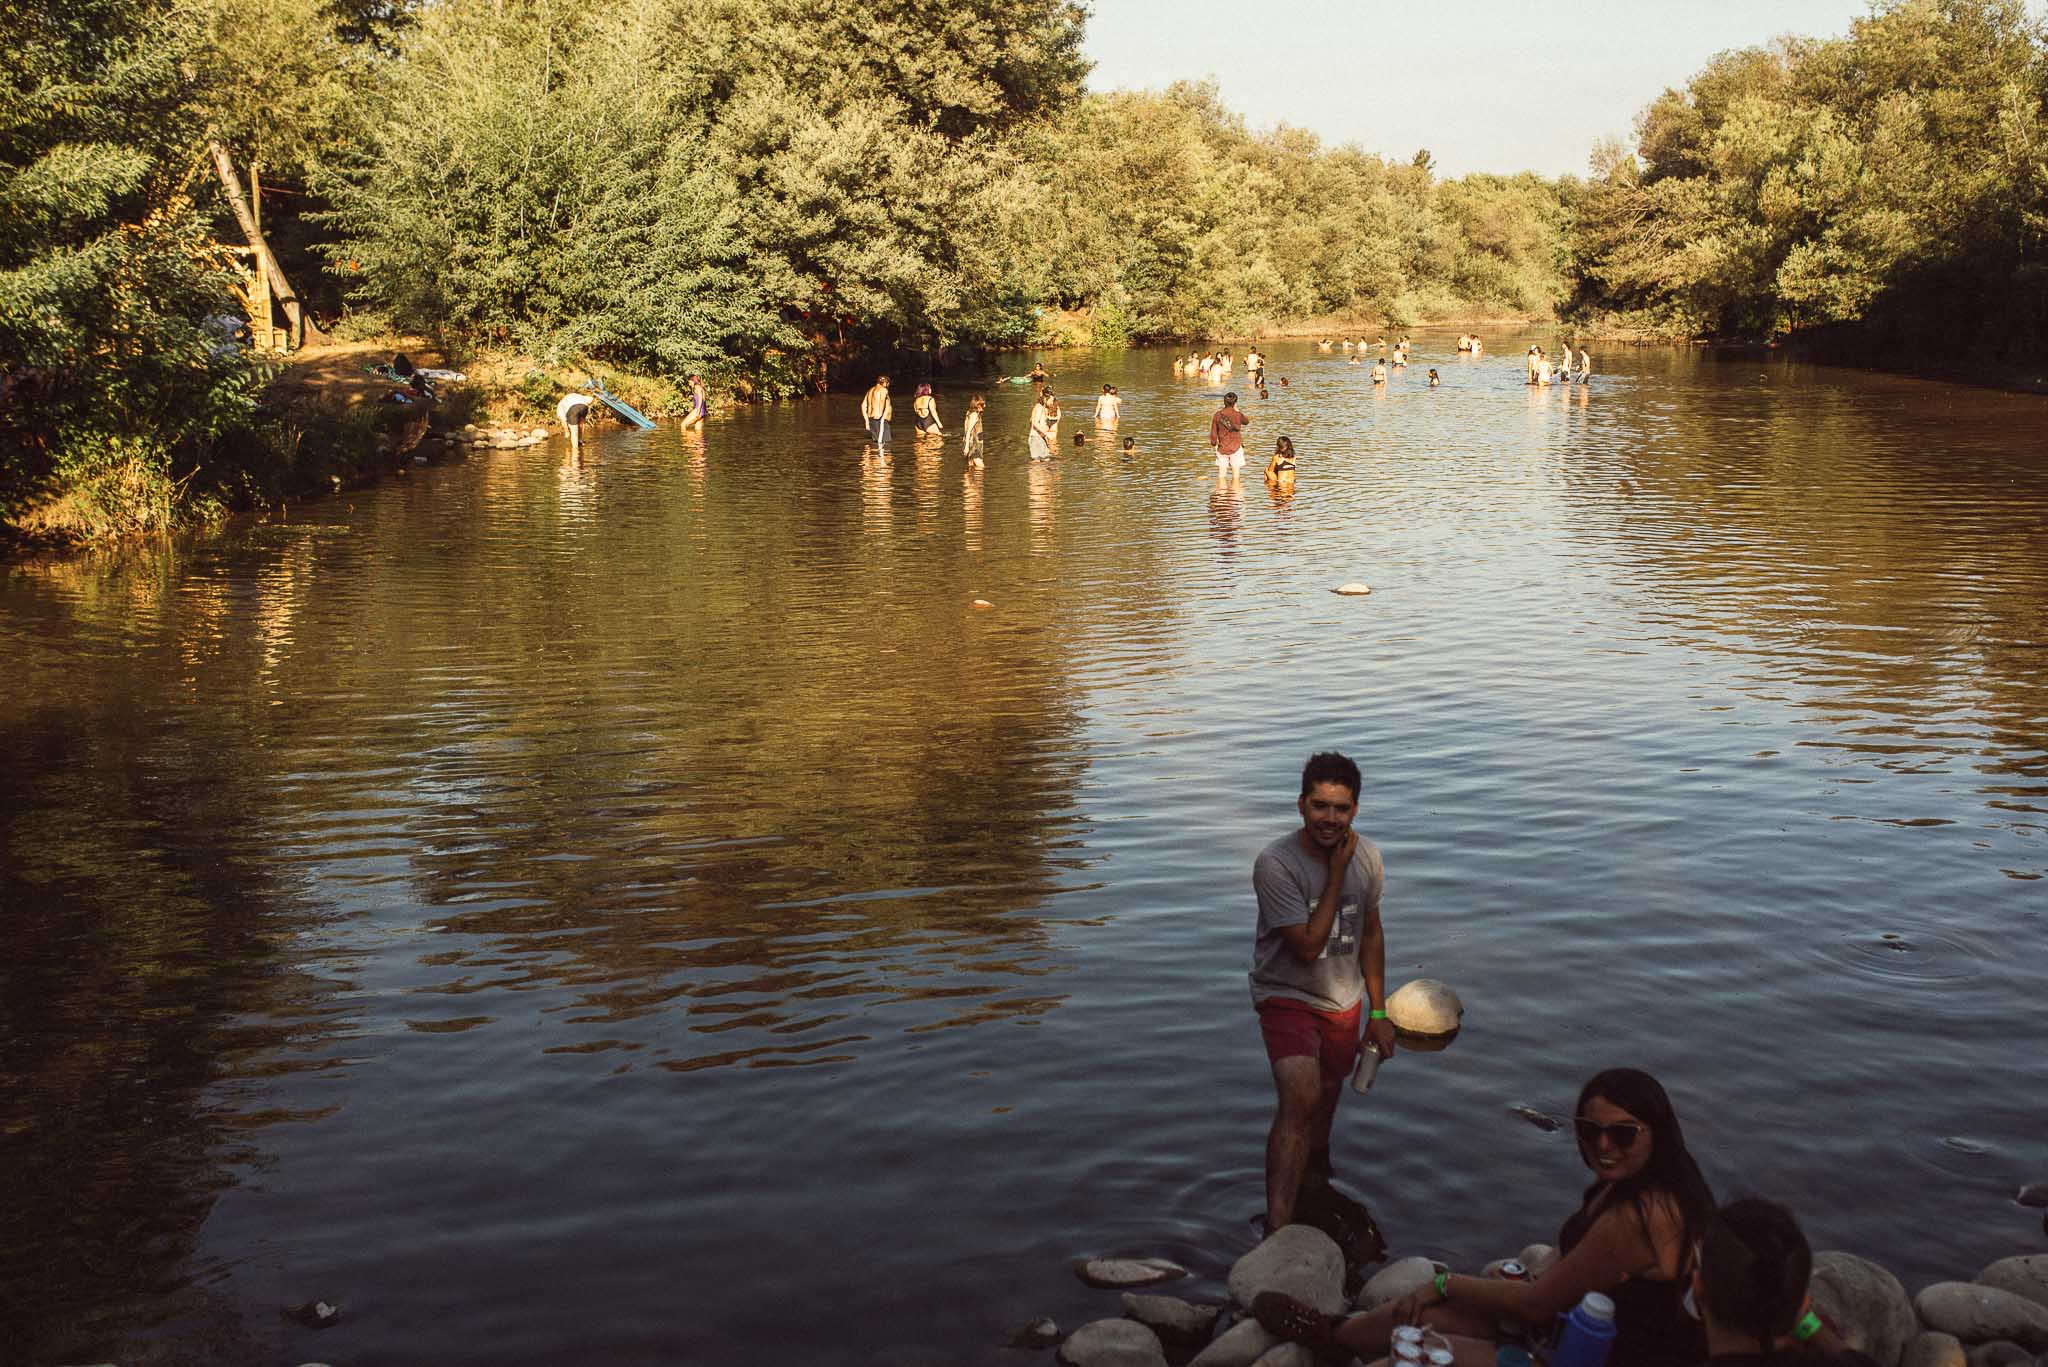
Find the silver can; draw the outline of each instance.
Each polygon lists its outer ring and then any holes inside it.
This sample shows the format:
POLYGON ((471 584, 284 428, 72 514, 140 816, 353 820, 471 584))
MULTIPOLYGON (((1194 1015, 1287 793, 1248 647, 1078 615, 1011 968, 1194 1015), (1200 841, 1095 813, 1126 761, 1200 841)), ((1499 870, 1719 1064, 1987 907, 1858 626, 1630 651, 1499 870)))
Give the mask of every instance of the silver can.
POLYGON ((1361 1045, 1359 1057, 1350 1082, 1354 1091, 1362 1094, 1370 1091, 1382 1060, 1378 1050, 1369 1043, 1361 1045))
POLYGON ((1504 1280, 1520 1282, 1529 1280, 1529 1273, 1527 1267, 1518 1260, 1509 1259, 1501 1263, 1498 1270, 1499 1276, 1504 1280))

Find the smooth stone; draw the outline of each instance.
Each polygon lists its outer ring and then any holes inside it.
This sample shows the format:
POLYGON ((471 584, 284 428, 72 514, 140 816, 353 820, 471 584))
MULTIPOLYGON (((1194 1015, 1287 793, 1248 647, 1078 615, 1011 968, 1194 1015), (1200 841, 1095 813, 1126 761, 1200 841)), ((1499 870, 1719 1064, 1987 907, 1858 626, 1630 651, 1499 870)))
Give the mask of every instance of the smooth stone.
POLYGON ((1255 1320, 1248 1317, 1232 1326, 1192 1359, 1186 1367, 1252 1367, 1264 1354, 1284 1341, 1267 1331, 1255 1320))
POLYGON ((1121 1297, 1125 1315, 1150 1328, 1164 1341, 1185 1344, 1204 1343, 1211 1336, 1219 1310, 1217 1306, 1199 1306, 1177 1297, 1127 1292, 1121 1297))
POLYGON ((1898 1367, 1966 1367, 1967 1357, 1961 1342, 1955 1336, 1935 1331, 1921 1331, 1907 1345, 1898 1367))
POLYGON ((1163 1258, 1143 1259, 1097 1259, 1080 1262, 1075 1267, 1076 1274, 1086 1283, 1100 1289, 1120 1290, 1157 1284, 1187 1276, 1187 1270, 1178 1264, 1163 1258))
POLYGON ((1040 1349, 1051 1346, 1059 1342, 1061 1335, 1056 1321, 1050 1317, 1041 1317, 1014 1330, 1008 1341, 1010 1347, 1029 1349, 1040 1349))
POLYGON ((1922 1328, 1903 1285, 1887 1270, 1870 1261, 1845 1252, 1825 1251, 1815 1254, 1809 1287, 1817 1309, 1837 1326, 1842 1338, 1850 1347, 1869 1356, 1882 1367, 1895 1367, 1906 1345, 1922 1328))
POLYGON ((1398 1300, 1428 1285, 1443 1268, 1428 1257, 1411 1256, 1391 1261, 1364 1284, 1357 1297, 1356 1308, 1361 1311, 1369 1311, 1383 1304, 1398 1300))
POLYGON ((1316 1359, 1312 1351, 1298 1343, 1282 1343, 1270 1349, 1255 1361, 1254 1367, 1316 1367, 1316 1359))
POLYGON ((1559 1255, 1556 1247, 1542 1243, 1532 1243, 1521 1250, 1517 1256, 1527 1269, 1532 1280, 1537 1279, 1555 1263, 1559 1255))
POLYGON ((2048 1254, 2010 1256, 1988 1264, 1975 1279, 1977 1284, 2009 1292, 2044 1307, 2048 1307, 2048 1254))
POLYGON ((2002 1340, 1997 1340, 1970 1348, 1965 1358, 1969 1367, 2031 1367, 2034 1355, 2031 1351, 2013 1342, 2002 1340))
POLYGON ((1464 1009, 1456 993, 1446 984, 1434 979, 1422 978, 1408 982, 1394 991, 1387 1000, 1388 1018, 1397 1030, 1421 1036, 1439 1036, 1457 1032, 1464 1009))
POLYGON ((988 600, 978 598, 971 601, 971 607, 978 610, 987 610, 992 609, 994 605, 988 600))
POLYGON ((2021 1206, 2033 1208, 2048 1207, 2048 1182, 2024 1184, 2019 1190, 2015 1199, 2021 1206))
POLYGON ((1337 587, 1332 591, 1338 595, 1353 596, 1360 596, 1369 595, 1372 591, 1369 585, 1359 582, 1350 582, 1337 587))
POLYGON ((1997 1340, 2010 1340, 2037 1352, 2048 1347, 2048 1309, 2009 1291, 1963 1282, 1942 1282, 1925 1287, 1914 1299, 1913 1306, 1923 1324, 1930 1328, 1953 1334, 1965 1344, 1979 1344, 1997 1340))
POLYGON ((1248 1309, 1257 1293, 1270 1290, 1284 1292, 1329 1314, 1343 1310, 1344 1259, 1340 1248, 1330 1236, 1307 1225, 1289 1224, 1266 1238, 1261 1244, 1237 1260, 1228 1276, 1228 1288, 1236 1305, 1248 1309))
POLYGON ((1060 1346, 1055 1359, 1066 1367, 1167 1367, 1162 1346, 1157 1336, 1145 1326, 1133 1320, 1117 1318, 1095 1321, 1077 1328, 1060 1346))

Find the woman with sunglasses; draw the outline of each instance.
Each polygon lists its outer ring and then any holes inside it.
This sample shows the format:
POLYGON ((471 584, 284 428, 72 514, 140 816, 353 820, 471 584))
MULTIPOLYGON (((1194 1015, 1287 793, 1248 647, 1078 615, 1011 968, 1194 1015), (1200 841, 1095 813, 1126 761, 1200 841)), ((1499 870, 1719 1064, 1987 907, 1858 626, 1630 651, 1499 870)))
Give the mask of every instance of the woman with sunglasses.
POLYGON ((1578 1098, 1574 1125, 1580 1156, 1595 1177, 1558 1236, 1559 1259, 1536 1281, 1520 1281, 1445 1274, 1406 1298, 1348 1318, 1321 1314, 1309 1305, 1277 1292, 1255 1297, 1252 1312, 1268 1331, 1320 1351, 1342 1350, 1368 1360, 1388 1351, 1393 1327, 1417 1322, 1450 1336, 1459 1367, 1492 1367, 1503 1319, 1544 1329, 1594 1290, 1614 1300, 1617 1336, 1609 1361, 1629 1367, 1694 1367, 1705 1355, 1705 1335, 1682 1305, 1694 1248, 1714 1213, 1712 1193, 1688 1150, 1674 1110, 1662 1086, 1642 1070, 1622 1068, 1600 1072, 1585 1084, 1578 1098))

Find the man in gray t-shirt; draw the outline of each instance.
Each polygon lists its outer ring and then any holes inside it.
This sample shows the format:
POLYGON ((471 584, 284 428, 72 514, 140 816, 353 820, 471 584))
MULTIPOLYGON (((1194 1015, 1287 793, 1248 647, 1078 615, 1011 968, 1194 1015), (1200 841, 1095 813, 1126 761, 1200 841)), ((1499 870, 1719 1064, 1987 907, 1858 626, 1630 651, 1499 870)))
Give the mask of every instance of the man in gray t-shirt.
POLYGON ((1385 1015, 1384 947, 1379 910, 1385 874, 1378 849, 1351 830, 1362 780, 1355 762, 1328 751, 1311 757, 1303 771, 1300 828, 1268 846, 1257 858, 1252 875, 1259 911, 1249 980, 1279 1099, 1266 1148, 1267 1228, 1275 1231, 1291 1220, 1304 1174, 1329 1178, 1329 1130, 1343 1083, 1365 1042, 1389 1058, 1395 1034, 1385 1015))

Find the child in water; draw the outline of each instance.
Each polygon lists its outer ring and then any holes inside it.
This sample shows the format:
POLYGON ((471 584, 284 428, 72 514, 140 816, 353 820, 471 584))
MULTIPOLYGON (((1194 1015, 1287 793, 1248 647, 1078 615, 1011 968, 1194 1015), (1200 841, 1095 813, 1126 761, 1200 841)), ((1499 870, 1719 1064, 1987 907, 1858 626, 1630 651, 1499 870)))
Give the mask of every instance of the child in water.
POLYGON ((1428 383, 1429 387, 1438 387, 1440 383, 1440 378, 1436 369, 1432 367, 1428 372, 1428 383))
POLYGON ((1127 457, 1132 456, 1135 452, 1136 448, 1134 438, 1127 436, 1123 438, 1122 450, 1122 454, 1127 457))

